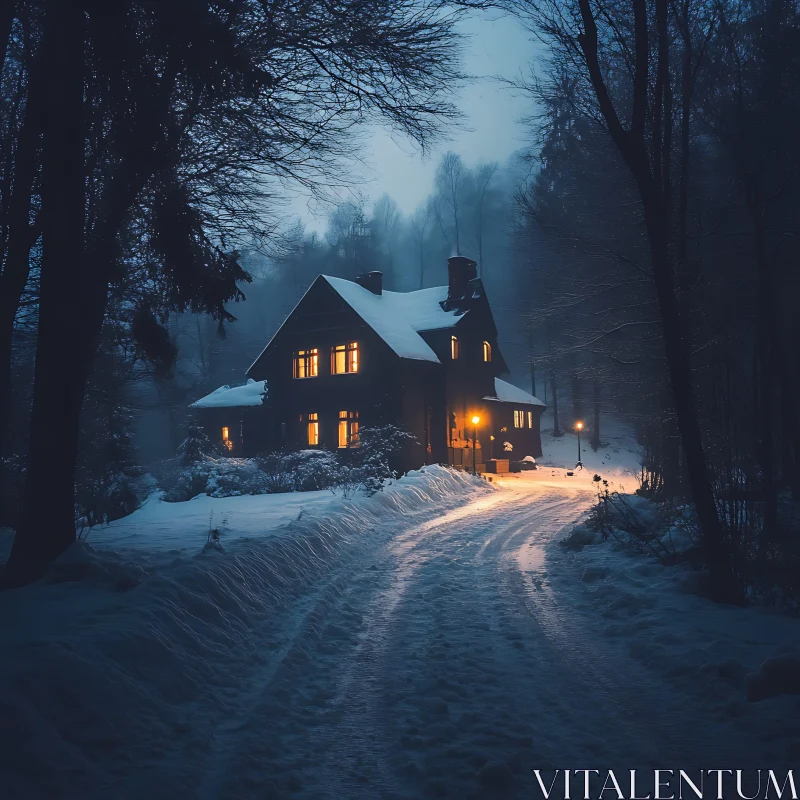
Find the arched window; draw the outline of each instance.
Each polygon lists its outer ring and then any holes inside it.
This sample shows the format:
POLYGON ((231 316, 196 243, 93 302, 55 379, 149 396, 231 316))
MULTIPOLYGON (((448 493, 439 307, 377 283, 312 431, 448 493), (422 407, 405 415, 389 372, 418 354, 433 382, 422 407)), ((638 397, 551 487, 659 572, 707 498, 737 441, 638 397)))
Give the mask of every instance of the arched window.
POLYGON ((455 336, 451 336, 451 359, 456 361, 459 357, 459 351, 460 351, 458 338, 455 336))
POLYGON ((483 362, 491 362, 492 358, 492 352, 490 343, 487 341, 483 341, 483 362))

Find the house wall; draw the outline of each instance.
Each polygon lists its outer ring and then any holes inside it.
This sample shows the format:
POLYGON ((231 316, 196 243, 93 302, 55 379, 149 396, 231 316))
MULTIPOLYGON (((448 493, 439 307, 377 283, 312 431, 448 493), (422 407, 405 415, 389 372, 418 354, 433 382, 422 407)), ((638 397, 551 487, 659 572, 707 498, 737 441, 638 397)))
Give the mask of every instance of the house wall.
MULTIPOLYGON (((424 438, 424 398, 420 396, 420 386, 424 386, 433 364, 401 360, 326 284, 318 284, 285 324, 267 351, 248 372, 248 376, 257 380, 267 380, 269 387, 269 412, 263 420, 273 449, 307 447, 307 415, 312 412, 319 414, 320 446, 333 450, 338 449, 339 411, 358 411, 360 428, 395 422, 404 425, 423 442, 424 438), (351 374, 331 374, 330 352, 333 346, 355 341, 359 343, 359 371, 351 374), (319 375, 311 378, 295 378, 293 363, 295 351, 317 347, 319 354, 319 375)), ((422 444, 412 459, 415 467, 425 462, 422 444)))
POLYGON ((488 412, 491 416, 491 427, 495 440, 492 449, 494 458, 507 458, 513 461, 519 460, 528 455, 538 458, 542 456, 540 428, 540 422, 543 409, 541 406, 493 402, 487 402, 488 412), (514 413, 515 409, 533 412, 533 428, 514 428, 514 413), (504 452, 503 447, 505 441, 510 443, 513 449, 509 452, 504 452))

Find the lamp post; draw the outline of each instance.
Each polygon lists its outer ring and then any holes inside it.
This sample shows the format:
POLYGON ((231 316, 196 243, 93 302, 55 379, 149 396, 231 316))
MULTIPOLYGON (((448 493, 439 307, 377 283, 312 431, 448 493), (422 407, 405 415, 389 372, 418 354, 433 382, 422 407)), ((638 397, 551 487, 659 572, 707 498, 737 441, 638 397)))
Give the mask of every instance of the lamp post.
POLYGON ((477 475, 476 468, 476 451, 477 431, 477 427, 480 421, 480 417, 478 415, 474 415, 471 419, 473 426, 473 475, 477 475))
POLYGON ((581 430, 583 429, 584 425, 582 421, 576 421, 575 428, 577 433, 578 445, 578 460, 575 468, 583 468, 581 460, 581 430))

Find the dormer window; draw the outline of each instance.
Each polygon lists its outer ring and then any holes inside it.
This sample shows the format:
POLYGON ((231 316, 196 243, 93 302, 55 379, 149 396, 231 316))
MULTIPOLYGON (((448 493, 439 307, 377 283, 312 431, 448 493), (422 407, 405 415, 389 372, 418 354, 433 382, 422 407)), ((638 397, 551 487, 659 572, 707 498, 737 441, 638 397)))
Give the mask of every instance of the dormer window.
POLYGON ((295 353, 294 360, 294 378, 306 378, 318 376, 319 360, 318 351, 317 347, 312 349, 300 350, 295 353))
POLYGON ((483 347, 483 362, 492 362, 492 351, 491 346, 489 342, 484 340, 482 345, 483 347))
POLYGON ((458 338, 455 336, 451 336, 451 360, 458 360, 459 357, 460 347, 458 338))
POLYGON ((349 343, 335 346, 331 348, 331 374, 342 374, 355 373, 359 371, 359 346, 358 342, 351 342, 349 343))

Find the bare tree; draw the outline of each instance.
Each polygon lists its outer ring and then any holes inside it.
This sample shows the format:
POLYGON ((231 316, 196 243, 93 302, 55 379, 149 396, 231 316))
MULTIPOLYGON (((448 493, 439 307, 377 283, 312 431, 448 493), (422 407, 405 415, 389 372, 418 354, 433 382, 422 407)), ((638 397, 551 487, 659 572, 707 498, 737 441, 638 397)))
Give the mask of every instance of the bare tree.
POLYGON ((484 240, 484 202, 489 184, 499 168, 498 162, 489 162, 491 163, 482 164, 475 170, 476 194, 476 203, 475 218, 476 235, 478 246, 478 261, 479 275, 483 278, 484 270, 483 246, 484 240))
POLYGON ((424 288, 425 261, 424 256, 424 252, 426 232, 433 212, 432 206, 433 204, 430 199, 427 203, 417 208, 413 213, 409 221, 412 238, 416 249, 418 259, 419 271, 419 289, 424 288))
POLYGON ((442 202, 443 206, 452 222, 454 234, 455 255, 461 255, 460 244, 460 219, 462 196, 465 177, 465 169, 461 157, 453 151, 448 151, 443 157, 436 171, 435 182, 437 193, 442 202))
POLYGON ((524 4, 535 29, 550 42, 590 85, 597 112, 635 182, 643 214, 651 263, 651 273, 658 305, 674 407, 686 461, 692 495, 702 530, 707 560, 720 596, 730 596, 732 571, 729 556, 715 502, 694 396, 687 327, 676 294, 670 215, 672 193, 673 79, 670 71, 671 37, 668 22, 670 0, 654 0, 654 18, 650 20, 647 0, 632 0, 630 17, 625 10, 581 0, 565 9, 558 2, 527 0, 524 4), (629 93, 608 82, 609 64, 617 55, 630 74, 629 93))

